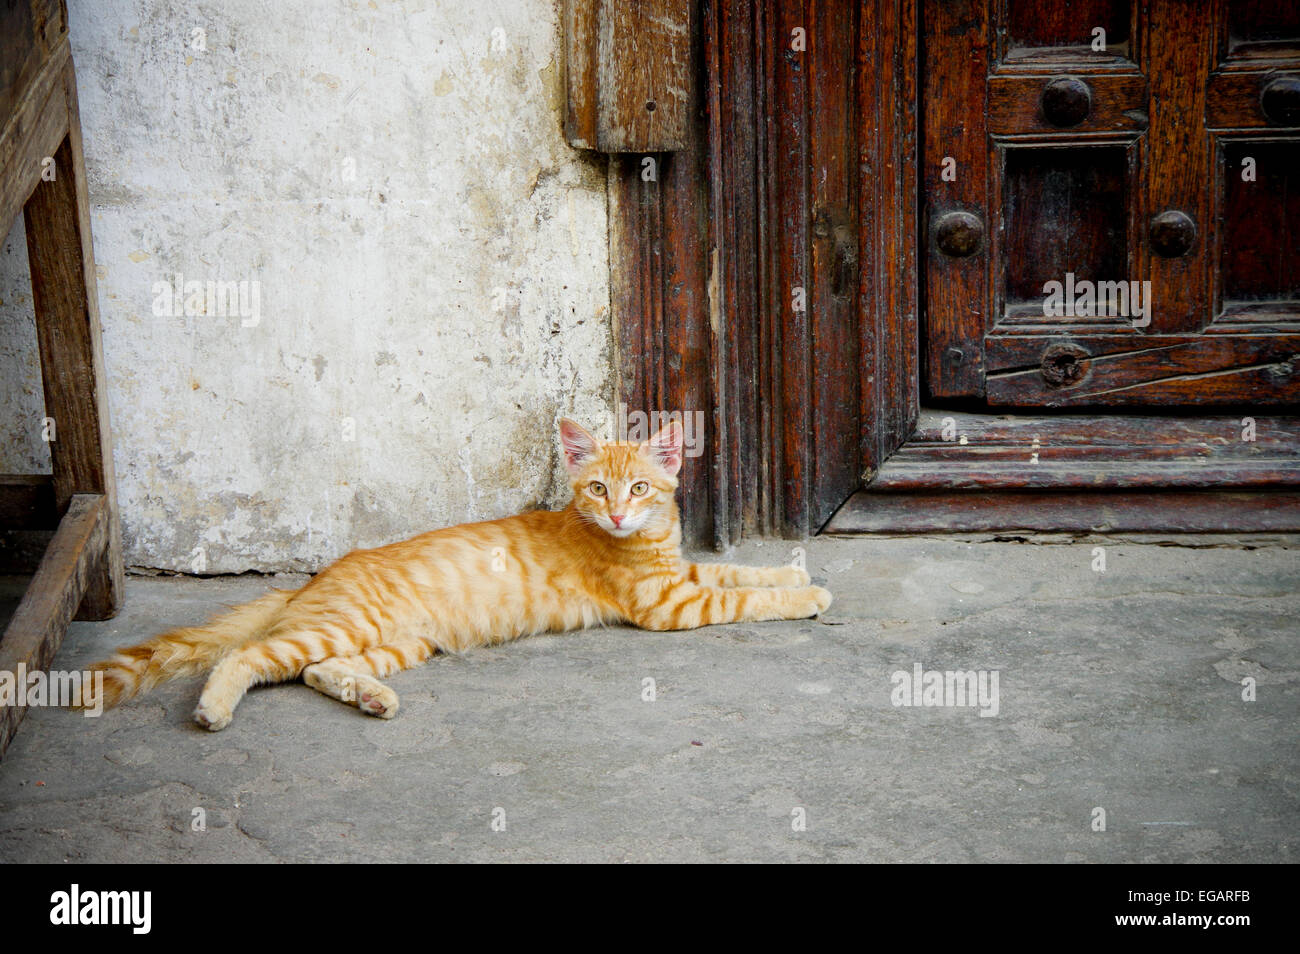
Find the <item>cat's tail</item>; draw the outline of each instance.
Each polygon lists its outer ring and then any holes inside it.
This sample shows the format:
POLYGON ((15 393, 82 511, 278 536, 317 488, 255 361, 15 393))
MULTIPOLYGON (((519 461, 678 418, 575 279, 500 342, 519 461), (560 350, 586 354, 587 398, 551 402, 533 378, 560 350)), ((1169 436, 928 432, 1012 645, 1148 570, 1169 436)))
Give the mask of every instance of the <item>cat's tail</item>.
POLYGON ((106 660, 89 667, 90 677, 82 703, 75 708, 111 707, 172 678, 203 673, 227 652, 262 637, 297 590, 274 590, 252 601, 236 607, 201 626, 174 629, 138 645, 122 649, 106 660), (103 672, 102 697, 97 690, 98 672, 103 672))

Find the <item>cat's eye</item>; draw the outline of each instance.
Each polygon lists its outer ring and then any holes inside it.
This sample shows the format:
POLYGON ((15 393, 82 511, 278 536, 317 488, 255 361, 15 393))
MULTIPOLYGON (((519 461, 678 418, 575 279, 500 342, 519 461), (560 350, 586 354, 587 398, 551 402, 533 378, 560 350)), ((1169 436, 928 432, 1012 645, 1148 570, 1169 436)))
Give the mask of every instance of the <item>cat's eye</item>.
POLYGON ((601 497, 606 496, 606 488, 604 484, 599 482, 592 482, 589 486, 589 490, 594 496, 601 497))
POLYGON ((647 493, 649 488, 649 485, 647 481, 638 481, 632 485, 631 490, 632 495, 637 496, 641 496, 647 493))

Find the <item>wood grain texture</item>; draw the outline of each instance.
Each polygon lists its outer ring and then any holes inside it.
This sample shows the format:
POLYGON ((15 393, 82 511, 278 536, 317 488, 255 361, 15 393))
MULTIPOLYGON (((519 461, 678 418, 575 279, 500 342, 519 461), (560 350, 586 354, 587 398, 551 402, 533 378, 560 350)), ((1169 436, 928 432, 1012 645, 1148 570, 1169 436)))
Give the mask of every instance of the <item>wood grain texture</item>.
POLYGON ((1229 51, 1236 54, 1244 47, 1270 46, 1288 48, 1293 51, 1300 42, 1300 6, 1275 0, 1218 0, 1226 9, 1225 25, 1229 51))
POLYGON ((607 152, 666 152, 685 148, 691 123, 692 40, 690 0, 565 0, 563 15, 566 83, 565 134, 570 146, 607 152))
POLYGON ((1265 115, 1260 100, 1260 95, 1266 84, 1283 75, 1300 78, 1300 61, 1287 61, 1290 71, 1256 70, 1240 73, 1217 73, 1210 77, 1205 106, 1205 125, 1214 130, 1259 129, 1290 130, 1294 133, 1298 126, 1284 126, 1265 115))
POLYGON ((1167 416, 1072 416, 1032 417, 925 411, 913 438, 881 468, 869 490, 935 490, 1055 488, 1122 489, 1144 487, 1283 487, 1300 485, 1300 420, 1287 416, 1251 417, 1245 421, 1241 415, 1190 418, 1167 416))
POLYGON ((713 542, 719 549, 736 543, 744 527, 756 525, 759 508, 759 460, 746 450, 757 445, 762 408, 756 399, 757 382, 749 370, 756 362, 752 323, 740 317, 758 313, 758 228, 752 191, 739 189, 739 183, 757 183, 759 158, 755 131, 759 108, 755 99, 757 60, 755 13, 746 4, 712 3, 704 5, 709 97, 709 200, 710 204, 711 334, 714 347, 714 407, 721 437, 715 469, 713 542))
POLYGON ((1146 335, 1110 333, 1063 335, 1015 335, 991 336, 988 340, 988 358, 991 372, 1034 369, 1040 367, 1043 352, 1046 346, 1065 343, 1078 345, 1093 356, 1133 354, 1144 351, 1194 352, 1202 348, 1212 354, 1221 339, 1230 339, 1224 347, 1246 358, 1252 358, 1263 348, 1271 355, 1284 354, 1300 347, 1300 334, 1293 332, 1270 340, 1273 336, 1254 336, 1237 333, 1217 337, 1178 335, 1146 335))
POLYGON ((1153 491, 1149 492, 1005 491, 930 493, 856 493, 834 517, 824 531, 829 534, 981 532, 1018 531, 1045 532, 1248 533, 1294 532, 1300 529, 1300 494, 1280 492, 1153 491))
POLYGON ((1127 155, 1122 145, 1074 146, 1065 149, 1020 147, 1004 151, 999 249, 1006 274, 994 299, 1012 304, 1036 301, 1041 315, 1044 284, 1072 272, 1078 281, 1127 280, 1128 271, 1128 229, 1127 155))
POLYGON ((896 348, 889 337, 894 327, 916 328, 915 227, 915 11, 912 3, 892 0, 864 9, 848 1, 751 4, 721 0, 702 4, 691 18, 701 24, 702 115, 696 138, 669 161, 658 204, 647 206, 626 158, 613 163, 620 186, 611 190, 612 261, 622 397, 632 407, 652 406, 656 394, 702 395, 711 403, 713 474, 706 503, 683 494, 687 528, 713 529, 708 541, 725 547, 747 532, 801 537, 815 531, 856 486, 865 455, 882 456, 904 438, 916 410, 916 351, 896 348), (701 306, 680 320, 663 319, 670 262, 677 255, 685 290, 702 289, 701 306), (862 212, 869 203, 883 232, 864 245, 862 212), (659 326, 671 329, 671 344, 655 349, 659 326), (858 67, 864 52, 881 65, 880 73, 858 67), (869 392, 861 371, 868 353, 873 366, 869 392), (693 171, 679 181, 671 178, 689 159, 693 171), (864 414, 881 423, 867 427, 864 414), (710 523, 693 523, 702 512, 710 523))
POLYGON ((104 560, 89 584, 78 618, 105 619, 115 614, 121 598, 123 569, 104 368, 84 161, 72 63, 68 58, 63 75, 63 101, 57 105, 66 115, 68 133, 54 155, 58 172, 53 181, 41 181, 27 201, 24 212, 46 413, 55 423, 57 439, 51 443, 55 502, 62 512, 74 494, 103 494, 108 511, 108 543, 104 560))
MULTIPOLYGON (((42 561, 12 617, 0 643, 0 671, 15 672, 21 662, 29 672, 48 668, 61 643, 69 623, 102 564, 103 556, 108 544, 110 516, 107 500, 101 495, 78 494, 73 496, 42 561)), ((25 706, 0 706, 0 757, 7 747, 25 713, 25 706)))
POLYGON ((1020 59, 1033 58, 1050 58, 1054 61, 1073 55, 1089 60, 1106 61, 1127 50, 1130 38, 1130 2, 1126 0, 1081 0, 1060 4, 1040 4, 1015 0, 999 0, 998 7, 999 38, 1005 46, 1004 56, 1020 59), (1105 31, 1106 51, 1093 51, 1094 31, 1098 26, 1105 31))
MULTIPOLYGON (((1073 136, 1095 133, 1123 133, 1139 134, 1147 127, 1146 110, 1148 95, 1146 78, 1140 75, 1096 75, 1070 74, 1079 76, 1092 90, 1091 108, 1086 119, 1067 131, 1073 136)), ((1040 102, 1044 87, 1057 76, 1053 74, 1042 76, 995 76, 988 81, 988 129, 991 134, 1000 136, 1021 135, 1032 133, 1057 133, 1063 131, 1047 120, 1042 111, 1040 102)))
POLYGON ((19 214, 32 191, 41 180, 44 159, 52 157, 68 131, 68 112, 65 105, 64 83, 70 60, 69 45, 65 36, 47 52, 35 47, 26 54, 12 47, 19 37, 5 36, 0 42, 8 46, 3 55, 18 57, 17 61, 0 60, 12 73, 11 85, 5 96, 8 101, 0 111, 0 222, 7 227, 19 214), (36 56, 40 64, 33 69, 30 62, 36 56))
POLYGON ((811 383, 810 488, 808 523, 810 532, 819 529, 856 487, 861 469, 861 335, 859 331, 859 184, 855 169, 860 128, 858 86, 863 81, 858 72, 856 39, 860 29, 857 4, 813 3, 809 5, 808 94, 809 123, 808 176, 810 226, 809 253, 810 274, 808 324, 811 383))
POLYGON ((864 119, 858 153, 860 243, 859 266, 859 320, 862 343, 861 380, 862 471, 871 473, 910 435, 920 407, 920 317, 922 289, 918 270, 926 248, 918 249, 921 210, 918 193, 921 108, 917 98, 920 92, 917 5, 913 0, 881 0, 870 10, 863 9, 859 32, 859 115, 864 119))
POLYGON ((1283 141, 1235 140, 1221 144, 1223 160, 1219 290, 1222 307, 1239 309, 1246 303, 1273 302, 1277 312, 1289 312, 1292 320, 1300 320, 1300 198, 1300 138, 1283 141), (1242 174, 1248 163, 1254 165, 1251 181, 1243 180, 1242 174))
POLYGON ((921 172, 927 227, 925 242, 925 366, 927 395, 940 398, 982 397, 984 381, 980 343, 989 321, 989 205, 987 188, 991 153, 988 135, 987 75, 991 66, 988 0, 926 0, 921 30, 924 113, 921 122, 925 142, 921 172), (934 239, 935 225, 940 216, 958 210, 979 216, 985 227, 984 247, 967 257, 953 258, 940 251, 934 239), (954 161, 955 178, 944 180, 945 158, 954 161))
POLYGON ((61 0, 3 0, 0 4, 0 129, 7 120, 21 112, 21 106, 37 76, 52 58, 57 48, 66 40, 67 30, 66 11, 61 0))
POLYGON ((1221 453, 1231 447, 1244 454, 1261 449, 1268 455, 1300 455, 1300 419, 1282 415, 1252 418, 1255 424, 1255 442, 1242 441, 1242 415, 1223 415, 1188 417, 1167 415, 1113 414, 1104 416, 1059 414, 1047 415, 993 414, 923 409, 909 444, 945 444, 945 428, 971 445, 1029 448, 1036 442, 1045 447, 1092 446, 1130 449, 1133 455, 1158 454, 1163 447, 1214 447, 1221 453))
POLYGON ((1193 249, 1179 258, 1165 258, 1151 251, 1144 216, 1138 248, 1138 274, 1152 281, 1152 298, 1158 304, 1151 331, 1165 333, 1198 332, 1212 320, 1209 274, 1210 257, 1206 252, 1214 247, 1211 216, 1211 184, 1215 181, 1212 148, 1200 117, 1205 117, 1207 80, 1214 61, 1212 4, 1186 4, 1163 0, 1145 7, 1145 31, 1150 38, 1144 50, 1143 71, 1150 81, 1150 125, 1147 138, 1143 188, 1146 216, 1155 216, 1170 209, 1185 212, 1196 222, 1198 237, 1193 249))
POLYGON ((1300 77, 1300 61, 1290 59, 1285 65, 1289 70, 1258 70, 1246 72, 1221 72, 1210 77, 1206 98, 1206 123, 1208 128, 1217 130, 1258 129, 1294 130, 1300 127, 1277 123, 1264 113, 1261 103, 1261 92, 1268 83, 1280 76, 1300 77))
POLYGON ((597 82, 598 29, 597 22, 598 0, 564 0, 563 23, 564 34, 566 99, 564 124, 566 140, 575 148, 594 150, 598 145, 597 122, 598 89, 597 82))
MULTIPOLYGON (((1071 384, 1054 384, 1041 373, 1044 348, 1041 338, 1020 356, 1030 360, 1018 369, 990 373, 987 384, 988 401, 991 406, 1050 407, 1085 406, 1233 405, 1270 406, 1293 404, 1300 400, 1300 337, 1293 335, 1235 335, 1129 339, 1126 346, 1107 339, 1090 357, 1080 360, 1083 376, 1071 384)), ((1066 340, 1086 353, 1090 339, 1076 336, 1066 340)), ((998 339, 997 344, 1005 346, 1015 339, 998 339)))
MULTIPOLYGON (((687 458, 680 476, 683 538, 696 545, 713 542, 712 484, 714 455, 720 439, 718 419, 714 412, 712 369, 714 361, 709 300, 709 229, 707 175, 707 135, 702 104, 693 100, 688 111, 692 118, 683 147, 678 152, 611 156, 608 180, 612 311, 617 349, 618 395, 629 411, 694 413, 703 410, 706 422, 699 457, 687 458)), ((697 34, 692 53, 695 69, 703 68, 703 42, 697 34)))
MULTIPOLYGON (((811 302, 809 156, 811 134, 809 108, 809 50, 792 49, 794 29, 811 27, 803 0, 767 0, 764 10, 772 29, 767 42, 768 153, 767 202, 772 267, 768 292, 772 405, 782 412, 772 417, 772 439, 781 450, 774 460, 780 470, 776 478, 779 524, 800 537, 808 532, 812 406, 809 312, 821 303, 811 302), (804 302, 795 301, 802 292, 804 302)), ((811 32, 807 38, 810 48, 833 39, 811 32)))
POLYGON ((1150 488, 1243 488, 1284 487, 1300 485, 1300 462, 1293 458, 1216 460, 1207 454, 1172 455, 1161 459, 1117 459, 1107 448, 1077 447, 1055 455, 1043 450, 1037 452, 1037 463, 1030 465, 1031 456, 1007 449, 938 447, 921 449, 906 445, 881 467, 869 489, 876 491, 966 490, 975 489, 1045 489, 1086 488, 1092 490, 1150 488))
MULTIPOLYGON (((945 257, 928 238, 924 347, 928 395, 936 399, 974 399, 1005 407, 1283 405, 1297 402, 1292 345, 1300 320, 1296 292, 1290 130, 1269 127, 1259 105, 1262 84, 1288 65, 1288 24, 1260 6, 1154 0, 1140 4, 1028 5, 1003 0, 933 1, 926 5, 925 167, 922 178, 929 216, 956 209, 986 216, 985 248, 966 258, 945 257), (1150 281, 1148 324, 1102 314, 1053 320, 1040 314, 1045 281, 1065 282, 1067 273, 1077 281, 1150 281), (997 158, 975 177, 988 188, 981 202, 973 202, 933 167, 947 151, 939 147, 961 129, 965 146, 997 158), (1081 83, 1091 90, 1090 111, 1078 125, 1058 129, 1045 119, 1042 95, 1051 83, 1081 83), (1091 21, 1126 39, 1132 60, 1083 62, 1074 57, 1091 21), (1045 355, 1065 343, 1080 350, 1084 362, 1068 382, 1045 380, 1039 369, 1045 355), (1248 56, 1250 69, 1238 68, 1243 37, 1269 47, 1268 69, 1248 56), (1191 236, 1187 251, 1153 238, 1154 222, 1182 215, 1191 222, 1165 224, 1165 235, 1191 236), (1239 160, 1252 150, 1261 164, 1257 179, 1240 182, 1239 160), (990 41, 1003 57, 985 77, 971 66, 986 61, 990 41), (1010 64, 1004 60, 1012 48, 1033 52, 1010 64), (970 126, 987 116, 983 131, 970 126)), ((1060 121, 1080 99, 1064 95, 1060 121)))

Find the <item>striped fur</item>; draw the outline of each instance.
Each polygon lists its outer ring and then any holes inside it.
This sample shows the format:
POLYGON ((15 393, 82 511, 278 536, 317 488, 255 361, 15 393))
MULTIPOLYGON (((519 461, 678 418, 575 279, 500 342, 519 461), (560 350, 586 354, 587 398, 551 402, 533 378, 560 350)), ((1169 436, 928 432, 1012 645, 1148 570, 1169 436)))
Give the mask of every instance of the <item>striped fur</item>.
POLYGON ((673 498, 682 461, 681 426, 672 423, 645 443, 601 443, 574 423, 561 423, 561 440, 575 499, 560 512, 534 511, 508 518, 438 530, 380 548, 350 552, 296 591, 274 591, 201 627, 174 630, 118 653, 94 668, 105 671, 104 704, 109 707, 169 678, 211 670, 195 711, 196 722, 214 731, 229 725, 236 707, 249 687, 301 678, 310 686, 374 715, 390 719, 398 710, 398 697, 379 680, 442 652, 454 652, 543 632, 565 631, 620 621, 653 630, 678 630, 725 622, 808 618, 828 608, 832 597, 797 567, 762 568, 685 562, 681 556, 679 515, 673 498))

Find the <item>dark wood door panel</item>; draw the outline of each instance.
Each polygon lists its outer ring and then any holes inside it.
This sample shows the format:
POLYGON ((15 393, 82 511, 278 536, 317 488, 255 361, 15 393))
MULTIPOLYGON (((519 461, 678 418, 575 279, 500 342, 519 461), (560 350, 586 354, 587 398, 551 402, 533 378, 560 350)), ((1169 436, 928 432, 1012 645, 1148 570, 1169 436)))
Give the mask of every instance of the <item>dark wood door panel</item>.
POLYGON ((1300 57, 1300 5, 1286 0, 1215 0, 1224 10, 1216 18, 1216 46, 1219 56, 1219 69, 1253 69, 1286 64, 1300 57))
POLYGON ((1072 307, 1059 317, 1045 317, 1043 289, 1047 281, 1108 281, 1130 273, 1135 259, 1128 239, 1133 226, 1130 197, 1138 164, 1136 141, 1091 142, 1086 146, 1063 147, 1049 140, 1009 145, 995 140, 991 198, 991 237, 988 256, 993 268, 990 334, 1025 332, 1023 325, 1055 325, 1073 334, 1092 324, 1103 326, 1094 330, 1133 330, 1133 319, 1125 315, 1078 317, 1072 307))
POLYGON ((1037 69, 1045 62, 1053 66, 1067 65, 1076 70, 1131 65, 1136 53, 1136 5, 1130 0, 1075 0, 1069 3, 1044 4, 1035 0, 998 0, 995 6, 995 21, 999 26, 995 33, 998 70, 1037 69))
POLYGON ((1300 323, 1300 137, 1250 135, 1216 136, 1221 181, 1218 186, 1220 235, 1218 266, 1216 272, 1216 325, 1206 330, 1218 332, 1220 326, 1247 324, 1275 326, 1300 323))
POLYGON ((1300 15, 1280 14, 1268 5, 1166 0, 1040 4, 1009 0, 927 0, 923 8, 925 44, 925 361, 927 393, 932 399, 976 399, 1014 407, 1284 404, 1300 399, 1290 370, 1300 327, 1300 15), (1056 311, 1049 289, 1101 284, 1141 293, 1142 308, 1107 308, 1089 292, 1056 311), (1099 52, 1086 44, 1093 23, 1121 44, 1099 52))

